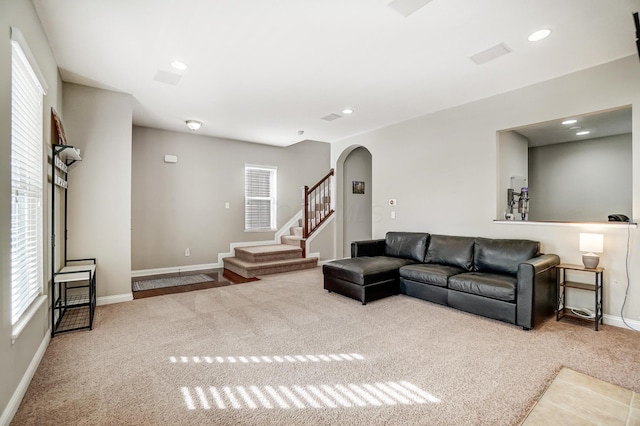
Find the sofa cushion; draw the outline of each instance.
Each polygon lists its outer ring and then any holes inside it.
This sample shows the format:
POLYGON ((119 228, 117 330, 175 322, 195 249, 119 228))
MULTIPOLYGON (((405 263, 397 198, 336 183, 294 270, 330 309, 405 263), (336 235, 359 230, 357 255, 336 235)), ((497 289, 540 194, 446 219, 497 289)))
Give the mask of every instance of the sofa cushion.
POLYGON ((424 258, 429 234, 425 233, 403 232, 389 232, 386 234, 385 245, 385 256, 396 257, 413 260, 417 262, 422 262, 424 258))
POLYGON ((341 279, 361 285, 366 285, 399 277, 399 268, 412 262, 411 260, 393 257, 379 256, 373 257, 361 257, 337 260, 323 265, 323 274, 329 276, 341 279))
POLYGON ((489 239, 477 237, 475 241, 474 252, 474 265, 476 271, 485 271, 516 275, 518 269, 518 265, 523 262, 539 255, 539 242, 535 241, 518 239, 489 239))
POLYGON ((434 285, 441 287, 447 287, 448 277, 465 272, 465 270, 461 268, 453 266, 433 264, 416 264, 401 267, 399 273, 400 273, 400 277, 414 281, 434 285))
POLYGON ((431 235, 424 262, 454 266, 465 269, 467 271, 471 271, 473 267, 474 243, 475 239, 471 237, 438 235, 431 235))
POLYGON ((509 275, 488 273, 470 272, 453 276, 449 278, 449 289, 477 295, 489 298, 512 302, 516 302, 516 278, 509 275))

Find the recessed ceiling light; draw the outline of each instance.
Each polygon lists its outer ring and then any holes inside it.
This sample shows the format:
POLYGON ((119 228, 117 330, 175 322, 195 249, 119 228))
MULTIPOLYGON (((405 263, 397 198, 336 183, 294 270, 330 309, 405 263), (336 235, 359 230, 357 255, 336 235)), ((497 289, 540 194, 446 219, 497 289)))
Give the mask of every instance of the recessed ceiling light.
POLYGON ((565 125, 573 124, 577 123, 577 120, 575 119, 570 119, 563 121, 562 124, 565 125))
POLYGON ((536 31, 535 32, 530 35, 529 34, 528 40, 532 42, 539 41, 547 37, 551 34, 551 30, 549 29, 544 29, 536 31))
POLYGON ((189 67, 186 64, 180 61, 173 61, 172 60, 171 65, 174 69, 181 70, 185 70, 189 67))
POLYGON ((576 133, 577 136, 581 136, 585 135, 590 134, 590 131, 581 131, 576 133))
POLYGON ((581 126, 573 126, 568 129, 570 130, 577 130, 581 129, 581 126))
POLYGON ((353 109, 347 108, 343 110, 342 109, 342 113, 348 115, 348 114, 352 114, 354 111, 353 109))
POLYGON ((190 130, 195 131, 199 130, 201 128, 202 124, 202 122, 194 120, 187 120, 186 123, 187 126, 190 130))

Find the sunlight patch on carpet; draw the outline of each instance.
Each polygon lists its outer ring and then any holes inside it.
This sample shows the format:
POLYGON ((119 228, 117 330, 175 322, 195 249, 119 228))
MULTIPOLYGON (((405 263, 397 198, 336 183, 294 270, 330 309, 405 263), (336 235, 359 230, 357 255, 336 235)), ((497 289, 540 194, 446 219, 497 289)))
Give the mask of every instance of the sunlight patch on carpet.
POLYGON ((235 409, 272 409, 276 407, 283 409, 325 408, 379 406, 406 405, 436 403, 440 404, 441 400, 410 382, 404 381, 396 382, 391 381, 359 384, 310 385, 279 386, 277 389, 271 386, 238 386, 234 388, 226 386, 219 389, 213 386, 206 389, 202 387, 182 387, 181 391, 187 410, 194 410, 199 409, 208 410, 215 408, 222 410, 230 408, 235 409))
POLYGON ((342 354, 337 354, 299 355, 253 356, 229 356, 225 357, 219 356, 170 356, 168 360, 172 363, 180 363, 184 364, 191 363, 205 363, 209 364, 218 363, 241 364, 256 363, 275 363, 316 362, 332 362, 364 360, 364 356, 356 353, 342 354))

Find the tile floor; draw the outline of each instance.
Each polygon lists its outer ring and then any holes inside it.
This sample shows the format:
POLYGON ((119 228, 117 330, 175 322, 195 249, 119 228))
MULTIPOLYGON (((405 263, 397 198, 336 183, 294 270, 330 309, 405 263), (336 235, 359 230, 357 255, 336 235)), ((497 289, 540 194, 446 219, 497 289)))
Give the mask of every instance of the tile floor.
POLYGON ((591 377, 574 371, 567 368, 563 368, 534 407, 522 424, 523 426, 542 425, 625 425, 629 426, 634 425, 640 426, 640 394, 632 391, 591 377))

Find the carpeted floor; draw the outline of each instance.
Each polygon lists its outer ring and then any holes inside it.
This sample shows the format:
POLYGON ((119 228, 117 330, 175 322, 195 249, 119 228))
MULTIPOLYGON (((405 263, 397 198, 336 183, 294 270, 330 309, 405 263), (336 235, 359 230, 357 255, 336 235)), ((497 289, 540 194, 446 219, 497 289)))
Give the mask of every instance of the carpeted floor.
POLYGON ((13 424, 148 425, 206 424, 219 425, 518 425, 562 366, 640 392, 640 334, 606 325, 599 331, 573 323, 551 320, 529 333, 517 327, 404 296, 391 297, 362 306, 359 302, 323 290, 321 268, 269 276, 257 282, 136 300, 132 302, 97 307, 94 330, 54 337, 15 417, 13 424))

